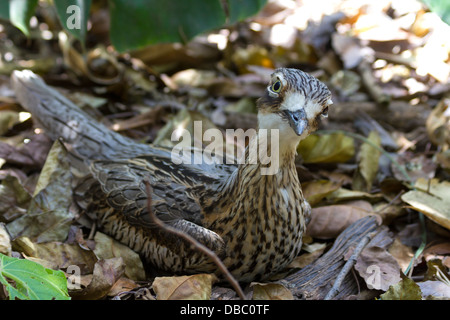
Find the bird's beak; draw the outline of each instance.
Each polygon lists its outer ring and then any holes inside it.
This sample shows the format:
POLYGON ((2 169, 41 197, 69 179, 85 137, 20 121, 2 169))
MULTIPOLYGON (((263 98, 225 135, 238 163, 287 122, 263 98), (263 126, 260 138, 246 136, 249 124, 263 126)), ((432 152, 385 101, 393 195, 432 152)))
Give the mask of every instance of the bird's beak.
POLYGON ((292 128, 297 135, 300 136, 304 133, 308 125, 308 123, 305 111, 302 108, 301 110, 293 111, 285 110, 286 114, 289 121, 289 123, 292 128))

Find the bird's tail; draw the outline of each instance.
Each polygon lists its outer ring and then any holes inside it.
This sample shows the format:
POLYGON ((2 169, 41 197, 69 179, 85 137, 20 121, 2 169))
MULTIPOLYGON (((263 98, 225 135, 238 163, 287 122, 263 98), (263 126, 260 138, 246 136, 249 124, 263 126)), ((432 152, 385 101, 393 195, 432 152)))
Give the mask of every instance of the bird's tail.
POLYGON ((28 70, 23 71, 13 71, 11 78, 11 82, 18 100, 24 108, 32 114, 34 119, 38 121, 43 127, 48 135, 53 139, 62 139, 70 151, 74 152, 78 155, 85 159, 101 159, 120 158, 134 156, 151 153, 150 146, 138 143, 120 134, 109 129, 94 119, 57 91, 46 85, 40 77, 28 70))

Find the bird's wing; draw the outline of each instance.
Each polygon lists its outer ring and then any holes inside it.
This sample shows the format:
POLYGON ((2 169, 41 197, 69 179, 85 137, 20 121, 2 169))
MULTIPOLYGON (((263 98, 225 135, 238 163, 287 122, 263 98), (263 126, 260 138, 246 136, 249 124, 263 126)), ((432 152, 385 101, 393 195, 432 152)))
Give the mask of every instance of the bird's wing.
POLYGON ((202 226, 202 212, 197 202, 188 191, 189 187, 174 181, 166 172, 150 171, 151 167, 145 159, 134 159, 130 160, 109 161, 105 160, 91 162, 92 176, 79 185, 75 191, 77 202, 89 210, 89 206, 80 203, 85 202, 97 209, 103 210, 106 206, 113 210, 113 214, 108 214, 106 219, 114 221, 113 225, 103 220, 104 228, 110 228, 106 232, 114 236, 119 232, 121 240, 134 246, 132 227, 136 227, 144 232, 149 239, 154 239, 159 245, 170 248, 177 253, 179 240, 176 236, 162 231, 159 226, 155 224, 148 210, 150 208, 157 218, 167 225, 192 237, 218 254, 222 253, 224 246, 223 239, 216 233, 202 226), (147 193, 146 181, 151 185, 150 193, 147 193))
POLYGON ((151 221, 148 210, 149 200, 150 197, 151 209, 159 219, 167 223, 172 223, 177 220, 184 219, 188 220, 200 225, 202 216, 201 209, 198 204, 186 191, 187 186, 180 183, 175 182, 170 172, 152 168, 151 164, 144 159, 135 158, 128 160, 102 160, 93 162, 90 169, 94 177, 99 183, 104 194, 104 198, 109 206, 121 212, 131 224, 138 225, 144 225, 150 228, 152 227, 151 221), (151 194, 147 194, 146 181, 151 185, 151 194))

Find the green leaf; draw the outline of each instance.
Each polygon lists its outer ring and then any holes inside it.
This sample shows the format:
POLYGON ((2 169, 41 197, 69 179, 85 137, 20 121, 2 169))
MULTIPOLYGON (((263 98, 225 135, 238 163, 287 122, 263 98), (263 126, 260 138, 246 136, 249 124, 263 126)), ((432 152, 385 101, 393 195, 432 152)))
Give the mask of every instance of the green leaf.
MULTIPOLYGON (((111 40, 116 49, 121 52, 132 49, 137 49, 152 44, 164 42, 186 42, 201 33, 224 25, 227 17, 220 0, 194 0, 172 1, 148 0, 109 0, 111 21, 111 40)), ((229 0, 230 21, 235 22, 256 13, 267 0, 229 0)))
POLYGON ((83 43, 84 43, 86 37, 87 29, 87 22, 88 22, 91 5, 91 0, 58 0, 54 2, 57 14, 62 25, 68 32, 78 39, 83 43))
POLYGON ((9 1, 0 1, 0 19, 10 20, 9 19, 9 1))
POLYGON ((186 41, 201 32, 218 26, 225 22, 225 15, 218 0, 202 1, 171 1, 137 0, 132 1, 126 0, 110 0, 111 30, 111 40, 118 51, 124 51, 130 49, 135 49, 150 44, 161 42, 181 42, 186 41))
POLYGON ((0 281, 5 287, 11 300, 19 299, 26 300, 66 300, 70 299, 67 290, 67 281, 63 272, 45 268, 38 263, 27 260, 10 257, 0 254, 0 281), (10 284, 7 279, 15 281, 15 286, 10 284))
MULTIPOLYGON (((9 0, 9 18, 12 24, 21 30, 25 35, 29 36, 29 22, 34 13, 38 0, 9 0)), ((2 7, 7 8, 4 4, 2 7)))
POLYGON ((443 21, 449 25, 450 25, 450 1, 446 0, 422 0, 422 2, 426 4, 432 12, 435 12, 443 21))
POLYGON ((253 16, 263 8, 267 1, 265 0, 228 0, 230 22, 232 23, 244 20, 245 19, 250 16, 253 16))

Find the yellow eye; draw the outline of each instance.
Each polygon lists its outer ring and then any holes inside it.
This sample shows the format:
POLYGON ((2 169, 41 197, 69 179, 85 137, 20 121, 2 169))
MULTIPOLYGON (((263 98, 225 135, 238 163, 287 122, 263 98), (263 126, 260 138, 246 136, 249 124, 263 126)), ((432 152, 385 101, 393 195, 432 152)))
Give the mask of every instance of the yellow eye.
POLYGON ((277 81, 272 85, 271 90, 276 93, 280 92, 282 85, 280 81, 279 80, 277 81))

